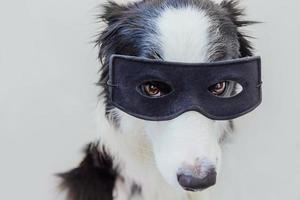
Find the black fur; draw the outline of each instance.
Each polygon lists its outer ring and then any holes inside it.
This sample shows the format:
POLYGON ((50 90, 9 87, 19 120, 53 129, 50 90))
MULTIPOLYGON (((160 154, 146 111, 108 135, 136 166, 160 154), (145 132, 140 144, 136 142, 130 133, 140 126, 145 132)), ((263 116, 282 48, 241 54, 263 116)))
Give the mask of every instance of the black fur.
MULTIPOLYGON (((228 16, 237 27, 242 27, 258 23, 258 22, 255 21, 243 20, 240 18, 244 17, 244 9, 240 8, 239 6, 239 2, 236 0, 229 0, 227 1, 223 1, 221 4, 222 7, 228 12, 228 16)), ((250 41, 246 38, 251 38, 251 37, 241 32, 241 30, 240 29, 237 33, 240 46, 240 49, 239 49, 241 57, 253 56, 253 46, 252 46, 250 41)))
POLYGON ((59 175, 63 180, 61 187, 62 189, 67 191, 67 196, 68 200, 113 200, 112 192, 115 184, 116 179, 118 175, 117 170, 113 168, 113 160, 103 148, 100 152, 97 144, 89 144, 85 151, 86 156, 85 157, 78 167, 68 172, 60 174, 59 175))

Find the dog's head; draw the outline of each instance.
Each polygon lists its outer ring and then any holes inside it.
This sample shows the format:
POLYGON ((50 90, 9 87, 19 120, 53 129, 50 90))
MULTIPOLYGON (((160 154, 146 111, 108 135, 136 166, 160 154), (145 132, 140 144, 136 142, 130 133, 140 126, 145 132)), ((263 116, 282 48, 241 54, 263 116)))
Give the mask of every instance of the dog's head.
MULTIPOLYGON (((190 63, 197 62, 211 62, 251 56, 251 47, 244 35, 240 32, 239 28, 252 22, 239 20, 243 13, 235 1, 225 1, 219 4, 206 0, 144 0, 136 3, 125 5, 120 5, 111 2, 106 4, 104 13, 101 17, 107 25, 97 41, 100 48, 99 58, 103 64, 101 77, 99 82, 104 88, 103 96, 107 100, 109 88, 101 83, 107 83, 109 59, 112 54, 128 55, 168 61, 186 62, 190 63)), ((121 134, 131 134, 138 133, 147 135, 151 144, 157 167, 166 181, 172 185, 179 186, 187 190, 202 190, 215 184, 217 174, 219 170, 221 157, 220 144, 225 133, 232 129, 232 123, 228 121, 215 121, 207 118, 199 113, 191 111, 187 112, 172 120, 160 122, 152 122, 135 118, 114 107, 106 100, 106 114, 109 120, 120 130, 121 134)), ((239 88, 233 83, 218 83, 211 91, 221 95, 229 95, 235 92, 239 88)), ((149 85, 146 92, 156 95, 160 93, 160 87, 149 85)))

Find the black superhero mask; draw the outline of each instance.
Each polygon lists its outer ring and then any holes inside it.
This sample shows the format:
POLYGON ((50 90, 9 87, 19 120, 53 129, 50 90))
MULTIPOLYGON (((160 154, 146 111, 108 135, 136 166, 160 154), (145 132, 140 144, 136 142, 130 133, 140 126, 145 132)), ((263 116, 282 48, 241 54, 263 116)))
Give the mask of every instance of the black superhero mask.
POLYGON ((261 91, 261 74, 260 57, 248 57, 225 61, 206 63, 189 63, 167 62, 159 60, 154 60, 136 57, 119 55, 114 55, 110 58, 109 71, 109 79, 107 83, 109 87, 109 100, 111 104, 123 111, 131 115, 145 120, 156 121, 162 121, 174 119, 183 113, 189 111, 196 111, 213 120, 230 120, 241 116, 255 109, 262 102, 261 91), (218 96, 212 92, 210 88, 217 84, 224 83, 235 82, 242 87, 242 91, 235 95, 227 96, 218 96), (159 91, 158 95, 152 95, 159 91))

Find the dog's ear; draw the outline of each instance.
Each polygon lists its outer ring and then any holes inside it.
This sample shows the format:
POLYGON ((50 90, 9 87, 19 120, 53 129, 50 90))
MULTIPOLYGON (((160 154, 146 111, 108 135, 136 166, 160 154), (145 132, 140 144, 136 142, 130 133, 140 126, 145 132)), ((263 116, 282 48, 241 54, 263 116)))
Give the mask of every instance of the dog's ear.
POLYGON ((103 13, 100 17, 102 21, 106 22, 108 24, 113 23, 122 18, 123 13, 127 10, 127 7, 125 6, 120 5, 112 1, 110 1, 103 5, 103 13))
POLYGON ((96 44, 99 48, 99 60, 103 63, 109 58, 111 54, 126 54, 126 53, 134 55, 135 54, 135 50, 131 44, 131 40, 135 39, 129 36, 126 31, 130 25, 130 21, 127 17, 133 14, 129 13, 129 9, 132 4, 124 5, 120 5, 114 2, 110 1, 103 6, 104 10, 102 15, 100 17, 101 20, 105 22, 107 26, 99 35, 96 41, 96 44))
POLYGON ((243 33, 241 29, 239 28, 246 26, 254 24, 259 22, 245 20, 241 19, 244 17, 244 9, 241 8, 238 0, 224 0, 220 5, 225 11, 228 15, 228 16, 236 26, 238 31, 238 38, 240 46, 240 56, 243 57, 252 56, 253 54, 253 48, 250 41, 247 39, 251 37, 243 33))
MULTIPOLYGON (((113 54, 136 55, 137 53, 136 47, 134 46, 133 41, 138 39, 131 35, 127 33, 130 26, 134 26, 129 18, 134 14, 128 11, 131 9, 129 8, 135 5, 132 3, 125 5, 120 5, 112 1, 110 1, 103 6, 103 13, 100 17, 101 21, 105 22, 107 26, 102 31, 99 35, 95 42, 97 47, 99 47, 99 52, 98 57, 104 68, 107 67, 104 65, 108 64, 110 56, 113 54)), ((104 76, 106 76, 106 72, 104 72, 104 76)))

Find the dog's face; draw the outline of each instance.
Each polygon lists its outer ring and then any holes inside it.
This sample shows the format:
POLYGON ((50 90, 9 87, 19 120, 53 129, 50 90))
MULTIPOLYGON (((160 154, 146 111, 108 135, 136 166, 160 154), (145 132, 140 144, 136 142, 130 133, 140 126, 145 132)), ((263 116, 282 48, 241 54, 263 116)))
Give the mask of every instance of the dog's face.
MULTIPOLYGON (((136 56, 188 63, 210 62, 236 58, 251 55, 251 48, 248 42, 238 30, 239 26, 245 25, 250 22, 237 20, 241 13, 236 7, 236 3, 231 1, 218 4, 205 0, 163 0, 146 0, 133 4, 122 6, 112 3, 106 6, 105 13, 102 17, 107 24, 106 29, 102 32, 98 41, 100 48, 99 56, 103 64, 102 75, 99 83, 105 83, 107 79, 109 57, 113 54, 119 54, 136 56)), ((221 161, 221 154, 220 143, 226 132, 230 131, 232 124, 228 121, 215 121, 207 118, 199 113, 191 111, 187 112, 172 120, 157 122, 141 120, 129 115, 114 107, 106 100, 106 113, 122 134, 146 134, 151 144, 156 165, 164 179, 172 185, 194 191, 203 190, 215 184, 221 161)), ((213 92, 219 92, 223 95, 229 95, 237 91, 237 86, 233 83, 220 83, 213 88, 213 92)), ((147 93, 160 95, 160 87, 149 85, 147 93)), ((108 90, 104 85, 104 94, 106 99, 108 90)))

